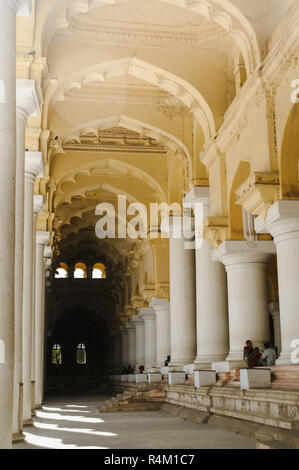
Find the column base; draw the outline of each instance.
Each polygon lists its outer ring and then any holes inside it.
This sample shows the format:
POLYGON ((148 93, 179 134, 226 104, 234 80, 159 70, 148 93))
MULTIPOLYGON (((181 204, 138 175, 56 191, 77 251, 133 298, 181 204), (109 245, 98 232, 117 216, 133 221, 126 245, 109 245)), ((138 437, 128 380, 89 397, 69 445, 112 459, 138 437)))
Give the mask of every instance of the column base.
POLYGON ((27 419, 23 421, 23 427, 32 426, 33 426, 34 422, 32 418, 28 419, 27 419))
POLYGON ((171 362, 170 362, 168 366, 169 372, 184 372, 184 367, 188 367, 191 363, 192 366, 194 362, 194 358, 195 357, 184 360, 174 360, 171 362))
POLYGON ((298 362, 297 364, 292 361, 292 359, 291 352, 281 352, 280 356, 279 357, 276 361, 275 365, 298 365, 298 362))
POLYGON ((225 361, 226 359, 226 355, 213 355, 215 356, 210 355, 204 356, 205 355, 200 355, 199 357, 198 355, 194 362, 194 370, 196 371, 206 369, 211 369, 212 367, 212 363, 216 363, 225 361))
POLYGON ((195 369, 195 365, 193 364, 187 364, 189 365, 185 365, 183 368, 183 371, 187 374, 193 374, 195 369))
POLYGON ((18 433, 14 433, 12 437, 12 441, 13 443, 22 442, 25 440, 25 434, 24 436, 23 432, 16 432, 18 433))
POLYGON ((35 410, 40 410, 44 407, 42 405, 35 405, 35 410))
POLYGON ((162 382, 162 375, 159 373, 149 373, 148 376, 148 383, 150 384, 154 383, 158 383, 162 382))
POLYGON ((223 372, 228 372, 233 369, 238 368, 247 368, 247 365, 245 361, 231 361, 225 360, 227 361, 224 361, 212 363, 212 367, 210 367, 218 373, 223 372))

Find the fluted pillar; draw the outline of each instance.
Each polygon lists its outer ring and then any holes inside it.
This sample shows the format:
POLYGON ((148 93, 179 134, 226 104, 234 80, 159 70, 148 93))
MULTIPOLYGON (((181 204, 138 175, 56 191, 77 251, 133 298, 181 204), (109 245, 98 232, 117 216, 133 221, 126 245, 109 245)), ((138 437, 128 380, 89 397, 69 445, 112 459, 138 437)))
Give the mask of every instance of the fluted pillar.
POLYGON ((280 322, 281 330, 281 353, 279 358, 276 362, 277 365, 292 364, 292 354, 295 350, 299 336, 299 317, 298 313, 299 295, 299 201, 284 201, 282 200, 275 203, 269 210, 267 215, 266 222, 260 219, 256 221, 256 228, 258 232, 263 232, 265 228, 273 237, 277 252, 278 283, 279 289, 280 322))
POLYGON ((24 224, 24 268, 23 291, 23 316, 22 320, 23 330, 23 342, 22 346, 23 356, 23 378, 24 382, 23 391, 23 425, 32 424, 32 370, 33 366, 32 357, 34 337, 32 335, 34 315, 33 281, 35 273, 35 249, 33 249, 34 235, 33 225, 34 221, 33 203, 34 199, 34 185, 36 177, 42 174, 42 160, 41 153, 37 152, 25 152, 25 187, 24 210, 25 219, 24 224))
POLYGON ((29 1, 11 0, 0 1, 0 137, 0 216, 3 229, 0 234, 0 259, 5 261, 0 262, 0 276, 1 280, 0 287, 1 310, 0 321, 0 346, 2 353, 0 359, 0 448, 11 448, 12 439, 14 374, 14 291, 15 241, 15 190, 16 168, 16 14, 30 14, 29 1))
POLYGON ((37 231, 36 236, 36 270, 35 283, 36 287, 35 292, 35 408, 41 408, 43 400, 43 380, 44 370, 43 366, 44 362, 44 326, 45 322, 44 318, 45 310, 45 267, 44 258, 45 246, 49 243, 50 237, 50 232, 37 231))
POLYGON ((15 350, 14 359, 15 363, 14 374, 14 402, 13 425, 13 440, 18 440, 22 438, 23 422, 22 415, 23 393, 22 364, 22 313, 23 291, 23 247, 24 225, 24 182, 25 160, 25 130, 27 118, 31 115, 38 115, 40 112, 38 99, 35 88, 35 82, 32 80, 25 80, 17 79, 17 143, 16 176, 16 199, 15 222, 15 350))
POLYGON ((159 369, 165 365, 165 361, 170 354, 170 305, 167 299, 163 299, 153 298, 150 305, 153 309, 155 313, 156 319, 156 365, 159 369))
POLYGON ((204 220, 210 216, 210 205, 209 188, 203 187, 194 187, 185 198, 185 202, 190 203, 195 215, 195 226, 196 238, 195 253, 196 275, 196 320, 197 342, 197 355, 195 361, 195 369, 210 368, 213 362, 224 361, 228 353, 229 346, 227 283, 225 268, 222 263, 212 259, 212 246, 202 237, 204 220))
POLYGON ((255 248, 249 248, 246 242, 238 241, 226 241, 214 253, 215 258, 223 263, 226 268, 228 280, 229 327, 230 347, 230 351, 226 360, 233 367, 244 366, 243 357, 243 350, 246 340, 251 340, 253 344, 263 350, 263 344, 270 339, 270 331, 268 307, 266 272, 266 268, 267 262, 275 251, 273 242, 259 242, 255 248))
POLYGON ((156 334, 155 313, 152 308, 140 308, 140 314, 144 320, 145 330, 145 370, 149 372, 156 366, 156 334))
POLYGON ((139 368, 139 367, 145 364, 145 331, 144 320, 142 316, 140 315, 134 315, 136 316, 132 316, 132 321, 135 325, 136 335, 136 353, 135 351, 136 359, 136 371, 138 374, 139 368))

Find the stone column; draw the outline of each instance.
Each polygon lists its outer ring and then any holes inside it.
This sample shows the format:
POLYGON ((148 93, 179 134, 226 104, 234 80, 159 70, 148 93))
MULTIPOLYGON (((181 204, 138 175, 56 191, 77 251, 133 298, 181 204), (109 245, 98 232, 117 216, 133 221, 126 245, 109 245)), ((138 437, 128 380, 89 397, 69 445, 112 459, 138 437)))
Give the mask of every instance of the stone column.
POLYGON ((33 246, 32 249, 33 256, 32 263, 32 331, 31 354, 31 402, 32 416, 35 416, 35 394, 36 372, 36 334, 37 336, 36 327, 36 235, 37 217, 40 212, 42 212, 43 206, 43 196, 39 195, 34 195, 33 214, 32 237, 33 246))
POLYGON ((121 335, 119 330, 114 330, 111 332, 113 343, 113 372, 116 374, 120 373, 121 365, 121 335))
POLYGON ((155 313, 152 308, 140 308, 140 314, 144 320, 145 330, 145 364, 144 364, 146 372, 151 372, 156 365, 156 334, 155 313))
POLYGON ((128 334, 128 365, 130 365, 135 371, 136 365, 136 333, 135 324, 133 323, 126 323, 125 326, 127 328, 128 334))
POLYGON ((281 332, 280 319, 280 315, 279 302, 273 302, 269 304, 269 311, 273 319, 274 329, 274 345, 277 347, 279 355, 281 352, 281 332))
POLYGON ((165 361, 168 355, 170 356, 170 305, 167 299, 163 299, 153 298, 150 305, 153 309, 155 313, 156 317, 156 365, 159 369, 165 365, 165 361))
POLYGON ((0 176, 0 210, 1 224, 3 228, 0 234, 0 276, 1 280, 0 289, 1 306, 0 325, 0 348, 1 352, 0 363, 0 448, 6 449, 11 447, 12 439, 14 375, 14 291, 15 241, 15 189, 16 167, 16 15, 30 14, 29 1, 22 1, 22 10, 20 8, 21 4, 20 0, 1 1, 0 8, 0 58, 0 164, 1 169, 0 176))
POLYGON ((224 264, 227 272, 228 284, 229 326, 230 351, 226 361, 230 363, 230 367, 243 367, 243 348, 247 340, 251 340, 253 344, 263 350, 263 346, 264 342, 269 340, 270 336, 266 273, 266 265, 268 260, 273 254, 275 250, 272 242, 259 242, 255 248, 249 248, 246 242, 238 241, 225 241, 214 253, 215 258, 224 264))
POLYGON ((45 300, 45 271, 44 258, 45 246, 50 242, 50 232, 37 231, 36 236, 36 277, 35 281, 36 285, 35 294, 35 408, 42 408, 43 396, 43 374, 44 352, 44 325, 45 323, 44 318, 45 310, 44 306, 45 300))
POLYGON ((203 238, 203 224, 205 219, 210 216, 210 207, 209 188, 203 187, 194 187, 187 195, 184 202, 189 203, 193 209, 195 216, 195 222, 196 244, 195 248, 196 264, 196 318, 197 340, 197 355, 195 361, 195 369, 199 369, 210 368, 213 362, 224 361, 228 353, 229 349, 228 315, 227 294, 227 281, 225 269, 223 264, 217 261, 213 261, 212 256, 213 247, 203 238))
POLYGON ((175 238, 179 232, 182 222, 180 217, 170 217, 168 226, 163 220, 162 230, 169 233, 170 267, 170 331, 171 361, 170 366, 172 370, 182 371, 184 366, 193 363, 196 355, 196 311, 195 288, 195 257, 194 250, 185 248, 185 239, 181 234, 180 238, 175 238))
POLYGON ((136 371, 138 374, 139 368, 139 366, 143 365, 144 367, 145 361, 145 331, 144 320, 141 315, 134 315, 136 316, 132 316, 132 321, 135 325, 136 335, 136 371))
POLYGON ((281 346, 282 350, 279 358, 276 363, 277 365, 288 364, 292 364, 292 353, 297 346, 292 342, 299 339, 299 317, 298 313, 299 297, 299 201, 278 201, 269 209, 265 223, 259 219, 256 222, 256 231, 263 232, 264 227, 270 232, 273 237, 277 252, 278 279, 279 289, 280 322, 281 330, 281 346))
POLYGON ((15 227, 15 350, 14 359, 15 363, 14 374, 14 403, 13 426, 13 440, 18 440, 22 438, 23 423, 22 414, 23 395, 22 362, 22 313, 23 291, 23 247, 24 225, 24 182, 25 160, 25 130, 27 118, 31 115, 36 115, 40 114, 39 103, 35 88, 35 82, 32 80, 25 80, 17 79, 17 92, 16 96, 17 106, 17 137, 16 170, 16 194, 15 227))
POLYGON ((24 269, 23 292, 23 316, 22 320, 23 330, 23 342, 22 346, 23 354, 23 378, 24 382, 23 391, 23 421, 24 425, 33 423, 31 418, 32 410, 32 387, 31 383, 32 373, 32 343, 34 339, 32 336, 32 330, 34 310, 33 293, 33 281, 35 268, 34 263, 35 254, 33 251, 33 227, 34 219, 33 208, 34 188, 35 178, 42 173, 42 160, 41 153, 37 152, 25 152, 25 187, 24 210, 25 221, 24 224, 24 269))
POLYGON ((128 367, 129 363, 128 362, 129 357, 128 350, 128 333, 127 329, 123 326, 119 329, 121 330, 122 344, 122 355, 121 362, 122 366, 128 367))

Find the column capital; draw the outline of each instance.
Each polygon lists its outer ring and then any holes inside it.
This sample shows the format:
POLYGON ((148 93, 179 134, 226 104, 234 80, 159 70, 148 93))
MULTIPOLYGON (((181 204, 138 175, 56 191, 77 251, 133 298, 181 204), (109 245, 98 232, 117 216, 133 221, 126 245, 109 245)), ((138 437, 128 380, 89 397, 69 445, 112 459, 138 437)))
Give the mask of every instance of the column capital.
POLYGON ((18 116, 22 118, 25 122, 29 116, 38 116, 41 112, 40 107, 41 101, 38 97, 35 82, 34 80, 18 79, 16 81, 16 104, 18 116))
POLYGON ((141 308, 140 310, 140 314, 143 318, 145 323, 148 322, 154 321, 155 319, 155 313, 153 309, 154 308, 141 308))
POLYGON ((33 206, 34 216, 36 217, 39 213, 43 211, 44 201, 44 199, 42 195, 34 195, 33 206))
POLYGON ((131 317, 131 321, 137 326, 138 324, 139 326, 142 325, 143 327, 144 323, 144 320, 142 316, 140 315, 135 315, 131 317))
POLYGON ((29 16, 31 15, 32 7, 32 0, 4 0, 4 1, 7 5, 13 9, 17 16, 29 16))
POLYGON ((126 327, 123 325, 120 327, 120 332, 122 336, 128 335, 128 331, 126 327))
POLYGON ((48 244, 50 240, 50 232, 41 231, 37 231, 36 234, 36 244, 42 246, 44 246, 48 244))
POLYGON ((269 233, 273 236, 275 244, 279 243, 280 241, 284 241, 291 239, 299 238, 299 201, 289 200, 281 200, 274 203, 270 208, 267 215, 266 220, 260 217, 255 220, 255 228, 258 233, 269 233))
POLYGON ((30 182, 34 183, 35 178, 43 176, 43 171, 44 171, 43 167, 42 156, 41 152, 25 152, 25 176, 30 182))
POLYGON ((170 304, 168 300, 166 299, 160 299, 156 297, 154 297, 151 302, 150 305, 150 306, 155 312, 159 311, 166 311, 170 310, 170 304))
MULTIPOLYGON (((51 258, 52 254, 52 247, 50 246, 45 246, 44 251, 44 258, 51 258)), ((43 232, 45 233, 49 233, 50 234, 50 238, 51 236, 50 232, 43 232)))
POLYGON ((260 265, 264 269, 269 258, 275 254, 275 247, 273 241, 264 241, 258 242, 257 246, 250 249, 245 241, 224 241, 218 249, 213 251, 213 260, 222 262, 225 266, 227 271, 236 268, 240 268, 242 264, 253 264, 260 265))
POLYGON ((125 323, 125 325, 124 325, 127 330, 129 335, 134 334, 136 330, 135 324, 133 323, 125 323))
POLYGON ((192 205, 192 206, 197 203, 199 204, 206 205, 210 205, 210 189, 209 187, 199 186, 195 186, 185 195, 184 200, 184 202, 193 204, 192 205))
POLYGON ((280 309, 279 302, 271 302, 273 303, 269 303, 268 308, 270 313, 273 318, 280 317, 280 309))

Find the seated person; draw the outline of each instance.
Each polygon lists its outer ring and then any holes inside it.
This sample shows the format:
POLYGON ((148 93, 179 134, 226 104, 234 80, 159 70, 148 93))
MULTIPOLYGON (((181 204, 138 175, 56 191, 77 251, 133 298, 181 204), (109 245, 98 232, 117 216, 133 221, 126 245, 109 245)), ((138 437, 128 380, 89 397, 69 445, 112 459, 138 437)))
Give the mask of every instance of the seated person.
POLYGON ((274 366, 277 358, 276 352, 271 348, 269 343, 265 343, 264 345, 265 349, 262 355, 262 357, 260 361, 259 362, 259 366, 274 366))
POLYGON ((166 360, 165 362, 165 366, 166 368, 169 364, 171 360, 171 356, 169 355, 168 355, 166 360))
POLYGON ((144 370, 145 369, 143 365, 140 365, 139 368, 139 374, 143 374, 144 370))
POLYGON ((262 355, 258 347, 255 347, 252 354, 250 359, 249 368, 259 367, 258 366, 260 361, 262 357, 262 355))
POLYGON ((243 350, 243 359, 247 364, 249 368, 250 366, 251 356, 253 355, 254 351, 253 347, 252 342, 251 340, 247 340, 246 343, 246 345, 243 350))
POLYGON ((134 374, 134 371, 132 367, 131 366, 130 364, 128 367, 127 374, 134 374))
POLYGON ((125 366, 123 366, 121 373, 121 375, 126 375, 127 374, 127 370, 125 366))

